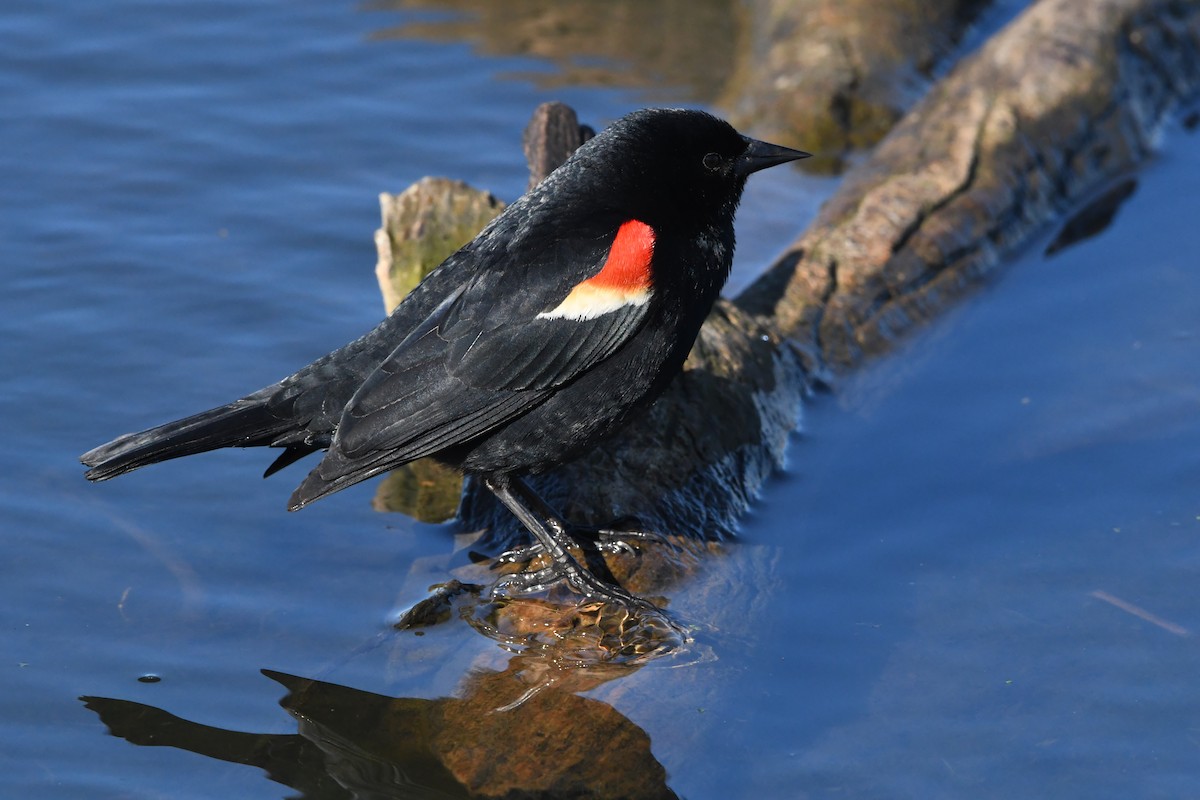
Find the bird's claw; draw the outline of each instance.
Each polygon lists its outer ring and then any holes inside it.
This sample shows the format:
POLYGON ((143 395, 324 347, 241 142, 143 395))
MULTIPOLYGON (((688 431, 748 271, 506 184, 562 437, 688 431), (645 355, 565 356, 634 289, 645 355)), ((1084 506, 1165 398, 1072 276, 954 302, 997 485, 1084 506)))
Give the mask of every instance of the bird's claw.
POLYGON ((496 580, 492 586, 489 593, 492 600, 508 595, 534 594, 545 591, 560 577, 552 563, 550 566, 537 570, 511 573, 503 576, 496 580))
MULTIPOLYGON (((581 549, 612 555, 637 555, 639 547, 649 544, 668 544, 667 540, 661 535, 650 531, 636 529, 620 529, 612 528, 592 529, 579 526, 572 526, 566 531, 581 549)), ((545 548, 539 541, 512 548, 499 555, 495 560, 498 565, 528 563, 546 552, 545 548)))
POLYGON ((542 569, 514 573, 503 576, 494 583, 490 591, 491 598, 496 599, 507 596, 540 593, 548 590, 557 583, 562 582, 576 593, 588 599, 629 608, 648 610, 661 614, 657 607, 617 585, 608 583, 598 578, 589 571, 566 564, 553 562, 542 569))
POLYGON ((626 553, 631 555, 636 553, 639 548, 648 545, 666 545, 670 542, 663 536, 655 532, 636 528, 624 529, 609 528, 596 531, 595 545, 601 552, 613 554, 626 553))

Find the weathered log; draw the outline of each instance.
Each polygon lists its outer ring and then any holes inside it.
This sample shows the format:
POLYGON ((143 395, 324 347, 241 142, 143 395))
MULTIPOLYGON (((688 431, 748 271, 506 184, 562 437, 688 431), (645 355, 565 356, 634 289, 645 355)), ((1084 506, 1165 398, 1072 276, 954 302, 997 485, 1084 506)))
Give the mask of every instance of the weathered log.
POLYGON ((1147 158, 1156 131, 1176 101, 1194 95, 1200 82, 1200 3, 1172 0, 1040 0, 938 84, 846 180, 816 220, 763 277, 738 298, 739 306, 774 322, 783 334, 817 355, 812 367, 846 368, 889 347, 897 336, 936 315, 978 282, 980 278, 1060 213, 1100 193, 1147 158))
POLYGON ((561 102, 548 102, 537 106, 523 136, 523 147, 530 172, 529 189, 533 188, 562 163, 582 144, 594 135, 594 130, 588 126, 581 125, 574 109, 561 102))
POLYGON ((390 313, 403 297, 431 270, 473 238, 483 226, 503 210, 504 204, 489 193, 471 188, 463 182, 439 178, 426 177, 398 195, 382 193, 380 197, 382 224, 375 234, 377 255, 376 276, 382 292, 386 311, 390 313))

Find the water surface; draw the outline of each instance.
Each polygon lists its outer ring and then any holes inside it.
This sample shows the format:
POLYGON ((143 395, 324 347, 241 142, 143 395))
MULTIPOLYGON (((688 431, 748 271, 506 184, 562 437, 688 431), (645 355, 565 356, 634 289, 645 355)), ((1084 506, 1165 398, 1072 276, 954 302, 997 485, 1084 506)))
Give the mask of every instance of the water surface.
MULTIPOLYGON (((79 695, 139 703, 216 729, 254 733, 315 763, 300 730, 377 735, 376 716, 298 721, 278 706, 288 675, 318 680, 309 697, 339 696, 345 708, 374 708, 370 695, 407 698, 414 715, 469 712, 474 682, 522 665, 462 623, 440 626, 421 636, 391 634, 389 622, 465 559, 453 529, 371 511, 372 485, 354 487, 295 515, 282 510, 299 473, 262 481, 263 453, 223 452, 161 465, 98 487, 84 483, 76 454, 114 435, 223 402, 269 382, 371 327, 383 313, 372 271, 377 192, 400 190, 426 173, 459 177, 511 199, 525 186, 519 134, 536 103, 561 98, 598 125, 638 106, 712 100, 693 84, 637 80, 577 86, 553 79, 560 66, 531 54, 496 53, 456 38, 394 37, 396 26, 445 16, 334 4, 17 3, 1 11, 0 94, 0 252, 8 280, 0 303, 4 353, 0 510, 4 523, 0 793, 20 797, 284 797, 296 794, 252 767, 174 747, 140 747, 111 735, 79 695)), ((786 471, 771 483, 738 544, 672 598, 672 609, 701 625, 694 664, 659 664, 576 687, 523 708, 576 713, 643 735, 668 789, 681 797, 1186 797, 1200 783, 1196 582, 1200 559, 1200 377, 1197 347, 1200 151, 1195 134, 1169 130, 1160 155, 1108 232, 1046 260, 1033 248, 955 313, 813 402, 786 471)), ((832 184, 778 169, 753 182, 741 212, 737 283, 744 285, 805 222, 832 184)), ((326 779, 307 796, 345 796, 326 779)))

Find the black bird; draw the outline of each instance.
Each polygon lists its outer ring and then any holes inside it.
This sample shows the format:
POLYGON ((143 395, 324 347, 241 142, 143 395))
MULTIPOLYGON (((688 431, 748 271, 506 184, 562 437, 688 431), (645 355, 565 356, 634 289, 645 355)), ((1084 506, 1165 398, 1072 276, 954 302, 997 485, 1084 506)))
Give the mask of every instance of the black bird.
POLYGON ((572 542, 567 525, 520 479, 580 457, 650 404, 677 375, 729 273, 734 249, 734 217, 748 174, 809 155, 742 136, 727 123, 700 111, 649 109, 631 113, 580 147, 569 160, 499 215, 480 234, 430 273, 377 328, 285 379, 224 406, 141 432, 126 434, 81 456, 88 480, 103 481, 151 463, 225 447, 269 446, 284 449, 265 472, 266 476, 319 449, 328 452, 291 496, 288 510, 427 455, 480 479, 536 537, 554 561, 556 573, 587 594, 628 601, 629 595, 596 579, 566 551, 572 542))

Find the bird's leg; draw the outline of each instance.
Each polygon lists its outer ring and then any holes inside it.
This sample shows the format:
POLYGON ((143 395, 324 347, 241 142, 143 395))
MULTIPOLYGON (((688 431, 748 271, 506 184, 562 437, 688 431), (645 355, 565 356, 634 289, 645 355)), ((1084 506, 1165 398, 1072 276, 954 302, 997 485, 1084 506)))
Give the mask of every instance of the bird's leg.
POLYGON ((502 502, 533 535, 541 549, 550 559, 551 565, 544 569, 529 573, 517 573, 504 579, 503 585, 515 585, 528 590, 542 588, 555 578, 562 578, 575 590, 587 596, 624 605, 645 606, 650 605, 616 585, 602 581, 572 556, 569 550, 576 543, 570 534, 571 526, 559 515, 521 479, 511 475, 495 474, 483 478, 484 485, 502 502))

